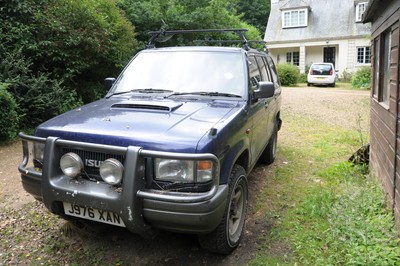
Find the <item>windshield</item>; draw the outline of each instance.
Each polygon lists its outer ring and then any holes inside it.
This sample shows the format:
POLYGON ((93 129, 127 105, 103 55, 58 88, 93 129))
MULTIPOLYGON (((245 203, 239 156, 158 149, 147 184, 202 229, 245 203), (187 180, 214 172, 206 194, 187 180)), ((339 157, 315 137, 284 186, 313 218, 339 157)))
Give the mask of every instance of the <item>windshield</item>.
POLYGON ((118 80, 114 89, 113 93, 121 93, 138 90, 163 90, 177 94, 181 93, 202 92, 215 92, 238 95, 243 97, 245 93, 244 65, 241 53, 198 51, 163 51, 161 52, 145 52, 138 54, 134 60, 127 67, 118 80))

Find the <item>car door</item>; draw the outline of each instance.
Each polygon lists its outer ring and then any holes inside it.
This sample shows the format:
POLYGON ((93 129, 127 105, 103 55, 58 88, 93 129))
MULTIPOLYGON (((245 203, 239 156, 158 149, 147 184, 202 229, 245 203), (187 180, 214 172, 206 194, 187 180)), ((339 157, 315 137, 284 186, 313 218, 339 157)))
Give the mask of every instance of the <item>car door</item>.
MULTIPOLYGON (((250 149, 251 157, 251 163, 253 166, 256 162, 259 156, 264 149, 268 141, 270 135, 268 135, 266 131, 267 131, 269 119, 268 106, 270 99, 251 99, 250 102, 249 114, 252 122, 251 137, 250 149)), ((266 73, 260 71, 257 60, 255 55, 249 55, 248 60, 250 95, 252 96, 254 91, 257 89, 259 82, 265 78, 266 73)))

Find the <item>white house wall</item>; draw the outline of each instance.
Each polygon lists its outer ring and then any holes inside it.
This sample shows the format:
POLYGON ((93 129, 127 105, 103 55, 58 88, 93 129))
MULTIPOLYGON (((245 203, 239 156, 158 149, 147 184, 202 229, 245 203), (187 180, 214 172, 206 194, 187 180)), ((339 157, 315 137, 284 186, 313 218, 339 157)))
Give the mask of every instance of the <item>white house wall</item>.
POLYGON ((354 72, 361 67, 366 66, 370 66, 370 64, 357 64, 357 47, 367 47, 371 45, 368 39, 363 38, 361 39, 354 39, 332 40, 305 42, 302 43, 296 42, 297 43, 273 44, 268 45, 270 53, 277 64, 281 64, 286 63, 286 53, 291 52, 301 51, 301 46, 305 46, 305 55, 300 57, 299 69, 301 73, 305 73, 305 71, 312 63, 323 62, 323 47, 336 47, 335 63, 335 67, 340 77, 344 71, 349 72, 354 72))

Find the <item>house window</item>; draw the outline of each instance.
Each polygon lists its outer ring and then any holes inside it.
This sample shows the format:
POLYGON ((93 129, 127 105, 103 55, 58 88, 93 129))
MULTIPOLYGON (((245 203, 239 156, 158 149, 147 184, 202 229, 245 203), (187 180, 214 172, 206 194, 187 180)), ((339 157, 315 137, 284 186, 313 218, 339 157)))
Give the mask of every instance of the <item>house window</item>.
POLYGON ((371 63, 371 59, 370 58, 371 52, 370 47, 358 47, 357 50, 357 63, 360 64, 369 64, 371 63))
POLYGON ((298 27, 305 27, 307 26, 308 16, 307 9, 299 9, 297 10, 283 11, 282 22, 283 28, 298 27))
POLYGON ((286 55, 286 63, 288 64, 292 64, 298 66, 299 66, 299 52, 288 52, 286 55))
POLYGON ((361 22, 362 20, 362 16, 365 11, 367 7, 368 2, 363 2, 356 5, 356 22, 361 22))

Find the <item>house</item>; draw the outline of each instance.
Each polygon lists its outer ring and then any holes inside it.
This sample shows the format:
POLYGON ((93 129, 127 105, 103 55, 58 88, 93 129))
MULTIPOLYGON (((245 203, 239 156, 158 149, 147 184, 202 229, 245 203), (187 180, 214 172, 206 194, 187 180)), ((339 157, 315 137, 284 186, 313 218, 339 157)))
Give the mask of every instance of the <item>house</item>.
POLYGON ((387 195, 388 201, 393 210, 399 230, 400 228, 400 118, 400 114, 399 69, 400 1, 396 0, 370 0, 367 8, 364 14, 363 21, 366 23, 371 23, 372 30, 371 39, 371 47, 372 55, 371 59, 372 69, 371 110, 370 151, 370 164, 371 174, 375 176, 380 180, 387 195))
POLYGON ((356 71, 359 67, 371 65, 370 58, 370 24, 362 24, 362 15, 369 1, 367 0, 271 0, 271 10, 266 30, 265 37, 269 50, 274 59, 278 64, 287 63, 295 65, 299 67, 301 73, 305 73, 311 64, 317 62, 330 62, 334 64, 336 70, 341 76, 345 70, 348 73, 356 71))

